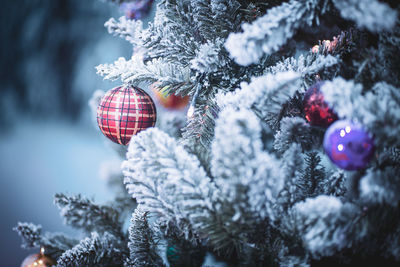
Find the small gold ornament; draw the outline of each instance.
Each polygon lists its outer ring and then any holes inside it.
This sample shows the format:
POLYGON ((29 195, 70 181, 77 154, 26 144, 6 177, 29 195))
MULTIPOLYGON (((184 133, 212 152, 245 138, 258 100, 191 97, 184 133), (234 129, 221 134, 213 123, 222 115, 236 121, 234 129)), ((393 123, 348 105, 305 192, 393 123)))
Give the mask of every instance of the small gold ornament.
POLYGON ((22 262, 21 267, 46 267, 55 266, 56 264, 56 262, 52 259, 44 254, 44 248, 41 248, 40 253, 36 254, 33 254, 29 256, 22 262))

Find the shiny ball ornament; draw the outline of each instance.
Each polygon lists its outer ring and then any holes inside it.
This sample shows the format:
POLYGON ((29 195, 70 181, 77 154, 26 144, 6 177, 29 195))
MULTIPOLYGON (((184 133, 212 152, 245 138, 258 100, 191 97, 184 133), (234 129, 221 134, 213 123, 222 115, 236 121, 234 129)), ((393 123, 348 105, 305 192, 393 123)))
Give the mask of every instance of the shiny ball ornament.
POLYGON ((189 101, 189 96, 187 96, 183 97, 172 94, 168 96, 162 90, 158 90, 155 88, 153 88, 156 100, 164 107, 168 109, 175 110, 179 110, 183 109, 188 105, 189 101))
POLYGON ((47 256, 41 253, 37 253, 39 254, 33 254, 29 256, 22 262, 21 267, 45 267, 56 266, 56 262, 54 260, 47 256))
POLYGON ((141 19, 147 16, 150 12, 153 2, 153 0, 134 0, 129 2, 125 2, 120 5, 120 9, 125 15, 128 19, 141 19))
POLYGON ((357 170, 365 168, 373 157, 374 149, 374 144, 373 137, 360 125, 347 120, 339 120, 330 126, 325 133, 323 143, 324 150, 333 163, 339 167, 346 170, 357 170))
POLYGON ((324 97, 320 89, 323 83, 324 82, 318 82, 310 87, 306 92, 303 101, 304 110, 306 119, 310 124, 314 126, 318 126, 326 128, 331 124, 338 119, 337 115, 335 113, 328 105, 324 100, 324 97))
POLYGON ((99 104, 97 111, 97 121, 100 129, 104 135, 114 142, 123 145, 128 145, 131 137, 139 132, 155 125, 156 121, 156 108, 154 103, 150 96, 146 92, 139 88, 132 86, 122 86, 111 89, 104 95, 99 104))

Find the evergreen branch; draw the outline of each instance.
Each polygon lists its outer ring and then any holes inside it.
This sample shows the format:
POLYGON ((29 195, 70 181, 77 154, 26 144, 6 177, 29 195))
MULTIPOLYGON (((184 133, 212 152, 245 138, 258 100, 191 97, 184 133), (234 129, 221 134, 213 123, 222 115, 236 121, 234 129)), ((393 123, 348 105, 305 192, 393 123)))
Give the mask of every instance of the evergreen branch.
POLYGON ((331 175, 325 179, 321 180, 321 181, 318 185, 318 194, 330 195, 338 197, 342 197, 346 194, 347 190, 346 184, 347 180, 347 177, 343 170, 337 170, 331 175))
POLYGON ((400 166, 400 148, 395 147, 391 147, 391 148, 384 149, 378 156, 378 162, 380 167, 391 166, 400 166))
POLYGON ((282 5, 269 9, 265 15, 257 19, 251 24, 246 23, 242 25, 243 33, 231 33, 226 42, 226 47, 230 54, 238 64, 245 65, 249 65, 253 63, 257 63, 260 58, 265 54, 269 55, 275 52, 293 36, 299 28, 306 26, 311 26, 314 21, 318 21, 318 17, 326 12, 328 1, 302 0, 292 0, 287 3, 285 1, 282 5))
POLYGON ((224 48, 223 47, 223 39, 219 38, 212 42, 209 41, 205 43, 200 45, 199 49, 196 53, 196 57, 191 60, 191 68, 201 73, 214 73, 222 69, 227 70, 224 68, 230 67, 230 60, 226 53, 222 53, 224 48))
POLYGON ((161 220, 173 223, 178 227, 182 227, 181 231, 184 233, 186 238, 193 238, 191 227, 187 220, 191 215, 193 210, 203 210, 204 212, 210 208, 211 203, 207 200, 215 189, 195 156, 186 152, 182 146, 178 144, 176 140, 157 129, 153 128, 142 132, 132 138, 129 147, 127 155, 127 159, 123 164, 124 181, 129 192, 145 210, 159 215, 161 220))
POLYGON ((305 159, 306 168, 304 170, 303 174, 303 178, 307 183, 307 187, 305 188, 306 194, 308 197, 312 197, 318 195, 318 190, 320 186, 321 183, 326 179, 326 175, 324 167, 321 164, 321 159, 317 152, 313 151, 308 153, 307 152, 305 159))
POLYGON ((365 203, 373 204, 377 203, 382 204, 387 204, 396 207, 400 200, 400 187, 399 166, 394 167, 387 167, 382 170, 377 170, 369 169, 364 177, 360 181, 359 187, 361 200, 365 203))
POLYGON ((362 229, 355 230, 356 223, 354 221, 359 212, 357 207, 349 203, 343 204, 337 197, 321 195, 315 198, 309 198, 302 202, 297 203, 292 210, 294 219, 293 224, 301 236, 306 249, 311 253, 314 258, 318 258, 322 256, 330 256, 343 249, 351 246, 354 241, 353 237, 362 231, 362 229))
POLYGON ((130 251, 130 262, 129 266, 135 267, 150 266, 164 266, 161 258, 157 253, 157 244, 154 239, 153 233, 149 226, 147 218, 147 213, 142 210, 140 206, 138 206, 132 215, 131 222, 129 229, 129 238, 128 247, 130 251))
POLYGON ((336 57, 329 55, 325 55, 317 54, 319 55, 311 54, 307 54, 305 57, 302 53, 297 59, 291 57, 279 62, 275 65, 271 67, 265 69, 264 73, 269 73, 276 74, 282 72, 293 71, 299 73, 303 77, 309 76, 313 74, 319 73, 321 71, 325 71, 329 68, 336 65, 340 62, 336 57))
POLYGON ((54 201, 57 206, 60 210, 61 215, 64 219, 66 224, 78 228, 83 229, 88 232, 89 232, 95 229, 101 232, 109 232, 121 237, 123 237, 121 226, 119 219, 119 212, 113 208, 108 206, 102 206, 94 204, 89 200, 79 195, 68 197, 63 194, 56 194, 54 201))
POLYGON ((300 144, 303 150, 309 149, 313 144, 311 129, 310 125, 303 119, 299 117, 286 117, 281 120, 280 125, 280 130, 275 134, 274 143, 274 149, 278 151, 279 153, 283 153, 294 143, 300 144))
POLYGON ((215 120, 218 115, 219 111, 214 99, 205 96, 203 97, 198 97, 196 101, 196 106, 193 115, 187 120, 186 125, 182 130, 182 138, 179 142, 187 149, 193 153, 197 155, 202 165, 207 167, 206 171, 209 172, 209 167, 210 147, 214 134, 215 120))
POLYGON ((127 40, 128 41, 133 45, 141 46, 142 44, 141 36, 143 32, 143 24, 141 20, 132 20, 128 19, 124 16, 123 16, 119 18, 119 21, 116 21, 114 18, 110 18, 104 25, 107 29, 110 34, 116 35, 127 40))
POLYGON ((217 36, 222 38, 226 38, 229 33, 236 30, 240 24, 240 22, 237 18, 237 12, 240 6, 240 4, 235 0, 191 0, 190 2, 193 15, 193 19, 196 23, 196 28, 199 32, 202 37, 206 40, 213 40, 217 36))
POLYGON ((331 0, 340 13, 343 18, 352 20, 356 22, 359 27, 365 27, 371 31, 378 32, 382 30, 389 30, 395 25, 397 18, 397 13, 395 10, 391 9, 389 5, 375 0, 331 0))
MULTIPOLYGON (((281 109, 282 104, 286 102, 291 97, 294 95, 295 91, 299 89, 299 79, 300 75, 294 72, 289 71, 275 74, 267 74, 263 76, 253 78, 250 83, 241 83, 241 89, 237 89, 236 91, 224 94, 219 94, 217 97, 217 102, 221 108, 228 106, 231 106, 237 109, 242 108, 247 108, 258 107, 262 110, 267 109, 260 107, 266 105, 270 110, 272 107, 272 113, 278 113, 281 109)), ((266 112, 262 112, 261 114, 268 113, 266 112)))
POLYGON ((256 116, 249 110, 243 110, 236 111, 230 108, 226 108, 221 113, 216 126, 215 135, 212 146, 211 172, 214 178, 214 181, 221 193, 225 206, 230 206, 235 213, 229 224, 232 229, 235 224, 245 232, 244 225, 253 225, 255 220, 264 219, 268 217, 272 217, 272 206, 277 195, 283 186, 283 182, 281 173, 278 167, 279 163, 277 159, 263 150, 263 145, 261 141, 261 128, 260 123, 256 116))
POLYGON ((277 197, 275 208, 278 215, 276 217, 279 222, 281 219, 279 214, 287 214, 288 209, 293 206, 296 202, 304 200, 307 196, 307 185, 308 181, 304 179, 302 175, 304 168, 304 160, 300 145, 296 144, 292 144, 285 152, 282 156, 280 168, 283 173, 284 185, 282 189, 279 193, 277 197))
POLYGON ((40 247, 41 243, 41 233, 42 229, 41 225, 37 225, 30 223, 24 223, 18 222, 17 226, 12 229, 17 232, 21 238, 22 239, 22 243, 21 247, 26 249, 40 247))
POLYGON ((145 63, 140 56, 134 55, 128 62, 125 58, 120 58, 112 64, 103 64, 96 67, 97 73, 107 79, 112 80, 121 79, 122 82, 137 85, 141 83, 147 83, 158 82, 158 86, 162 88, 168 86, 170 86, 167 93, 174 93, 178 95, 187 95, 189 90, 193 87, 190 76, 190 68, 184 68, 179 65, 167 63, 161 59, 154 59, 145 63))
POLYGON ((263 120, 268 121, 273 128, 278 124, 279 126, 279 121, 283 118, 282 114, 284 104, 294 97, 296 92, 301 88, 300 79, 300 74, 289 71, 287 72, 280 72, 274 75, 270 74, 255 78, 248 84, 243 82, 241 85, 241 89, 224 95, 220 94, 217 97, 217 101, 220 107, 229 106, 236 108, 252 108, 255 113, 263 120))
POLYGON ((106 232, 101 237, 97 232, 93 232, 90 237, 85 238, 78 244, 71 249, 64 252, 57 260, 57 266, 63 267, 82 266, 104 267, 113 266, 123 266, 124 260, 127 256, 127 252, 118 239, 113 235, 106 232))
POLYGON ((157 5, 157 9, 153 24, 149 24, 148 30, 142 35, 143 45, 148 51, 148 56, 152 59, 157 58, 161 58, 166 62, 174 62, 174 65, 179 65, 182 67, 186 67, 189 65, 189 61, 193 58, 199 45, 199 35, 194 21, 191 17, 192 13, 189 10, 190 1, 163 0, 157 5))
POLYGON ((59 256, 65 251, 72 248, 79 241, 74 239, 67 237, 62 234, 49 234, 51 233, 42 234, 42 229, 40 225, 35 225, 31 223, 19 223, 13 230, 17 232, 21 236, 22 240, 22 248, 27 248, 25 249, 43 247, 48 255, 50 255, 55 258, 59 256))

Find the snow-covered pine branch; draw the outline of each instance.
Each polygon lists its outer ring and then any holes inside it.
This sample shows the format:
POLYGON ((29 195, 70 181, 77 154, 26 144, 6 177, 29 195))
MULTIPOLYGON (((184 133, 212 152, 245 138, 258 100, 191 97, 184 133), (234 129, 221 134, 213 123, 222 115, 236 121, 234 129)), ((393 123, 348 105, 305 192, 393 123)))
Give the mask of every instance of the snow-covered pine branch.
POLYGON ((120 58, 112 64, 102 64, 96 67, 97 73, 106 79, 113 80, 121 79, 122 82, 137 85, 141 83, 149 84, 157 81, 160 88, 168 87, 167 93, 173 89, 173 93, 180 95, 186 95, 193 86, 190 74, 191 72, 189 67, 183 67, 179 65, 168 63, 161 59, 154 59, 145 63, 143 62, 143 58, 139 55, 134 54, 130 60, 126 60, 125 58, 120 58))
POLYGON ((127 257, 127 250, 115 236, 106 232, 100 236, 97 232, 93 232, 90 237, 87 237, 81 240, 80 243, 75 246, 71 249, 64 252, 57 260, 57 266, 64 267, 94 266, 98 267, 119 266, 123 266, 124 261, 127 257))
POLYGON ((23 223, 19 222, 13 230, 17 232, 22 239, 22 247, 27 249, 43 247, 47 254, 51 255, 54 257, 58 257, 65 251, 71 248, 76 245, 79 241, 72 238, 66 237, 65 235, 61 234, 46 233, 42 234, 42 226, 29 223, 23 223))
POLYGON ((400 187, 399 166, 395 167, 387 167, 382 170, 377 170, 369 169, 364 177, 360 180, 359 187, 361 200, 365 203, 374 204, 386 204, 391 205, 396 207, 400 200, 400 187))
POLYGON ((177 141, 161 131, 155 128, 141 132, 132 138, 129 147, 127 155, 127 159, 123 164, 123 172, 125 176, 125 184, 130 194, 141 204, 143 209, 152 213, 159 214, 161 220, 173 223, 185 233, 186 238, 193 238, 191 231, 191 226, 187 219, 195 215, 196 212, 200 213, 207 212, 210 207, 211 203, 209 199, 215 190, 211 181, 195 156, 187 152, 177 141))
POLYGON ((243 109, 239 110, 235 110, 231 108, 226 108, 221 113, 217 121, 214 140, 212 146, 211 172, 214 178, 215 183, 221 193, 226 209, 230 206, 233 213, 229 225, 235 225, 244 232, 245 230, 242 225, 252 225, 255 221, 269 217, 273 215, 271 210, 275 199, 278 193, 283 187, 283 179, 282 174, 279 169, 279 161, 272 155, 264 151, 261 139, 261 126, 257 117, 249 110, 243 109))
POLYGON ((130 253, 129 266, 133 267, 160 266, 164 266, 161 257, 157 253, 157 244, 155 241, 153 232, 150 228, 147 216, 147 212, 142 210, 141 206, 138 206, 135 211, 132 215, 131 222, 129 229, 129 239, 128 246, 130 253))
POLYGON ((343 249, 351 246, 353 240, 348 236, 355 235, 353 228, 357 225, 354 222, 359 212, 357 207, 349 203, 342 203, 339 198, 332 196, 321 195, 315 198, 307 198, 304 202, 299 202, 293 207, 292 212, 294 216, 294 224, 301 236, 306 249, 316 258, 324 256, 330 256, 343 249))
POLYGON ((340 13, 343 18, 355 21, 359 27, 364 27, 371 31, 376 32, 383 30, 389 30, 395 25, 397 18, 397 13, 395 10, 391 9, 389 5, 376 0, 331 0, 340 13))
POLYGON ((118 21, 113 18, 110 18, 105 24, 106 29, 107 27, 108 32, 121 37, 125 39, 131 43, 133 45, 141 46, 142 44, 141 36, 143 32, 143 24, 141 20, 131 20, 127 18, 125 16, 121 16, 118 21))
POLYGON ((250 24, 245 22, 242 26, 243 32, 230 34, 226 42, 226 47, 230 54, 238 64, 245 65, 249 65, 253 63, 257 63, 261 57, 265 54, 269 55, 276 51, 290 39, 296 32, 299 28, 312 25, 315 20, 318 25, 318 17, 327 11, 327 5, 328 1, 308 0, 292 0, 283 3, 279 6, 269 9, 265 15, 257 19, 250 24))
POLYGON ((311 128, 309 124, 302 118, 298 117, 286 117, 281 120, 280 124, 280 128, 275 135, 274 142, 274 149, 278 151, 279 153, 283 153, 294 143, 300 144, 303 150, 313 145, 313 142, 311 132, 311 128))
POLYGON ((230 106, 237 109, 242 108, 252 108, 261 119, 264 120, 271 121, 271 124, 277 124, 282 118, 280 114, 283 108, 283 105, 291 99, 295 94, 295 92, 301 89, 301 85, 300 74, 290 71, 287 72, 280 72, 276 74, 268 74, 258 77, 252 79, 250 83, 241 82, 241 88, 233 92, 224 95, 220 93, 217 97, 217 101, 220 107, 230 106))
POLYGON ((65 224, 70 225, 76 228, 82 229, 88 232, 95 230, 99 232, 108 232, 121 237, 123 236, 122 229, 122 224, 119 220, 119 212, 110 206, 102 205, 97 205, 93 203, 89 199, 85 198, 80 195, 68 197, 63 194, 56 194, 54 199, 55 205, 59 208, 61 216, 64 218, 65 224))

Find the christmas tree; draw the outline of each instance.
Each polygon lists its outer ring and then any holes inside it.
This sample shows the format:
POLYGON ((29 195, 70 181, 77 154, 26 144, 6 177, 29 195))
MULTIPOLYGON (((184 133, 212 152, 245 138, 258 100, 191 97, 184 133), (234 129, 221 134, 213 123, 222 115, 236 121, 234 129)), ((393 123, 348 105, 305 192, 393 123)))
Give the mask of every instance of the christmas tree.
MULTIPOLYGON (((84 238, 67 237, 61 234, 43 233, 40 226, 29 223, 19 223, 15 228, 22 238, 24 247, 40 247, 61 266, 200 266, 211 257, 230 266, 257 266, 380 265, 400 264, 400 6, 396 0, 284 0, 257 1, 236 0, 160 0, 153 3, 157 7, 154 21, 145 28, 141 20, 143 9, 117 19, 111 18, 105 25, 110 33, 124 38, 132 44, 134 53, 130 59, 120 58, 113 63, 98 66, 96 71, 106 79, 119 80, 125 86, 143 87, 150 84, 164 93, 191 97, 188 116, 163 116, 157 126, 141 131, 132 137, 126 151, 124 146, 117 147, 124 159, 121 174, 110 172, 110 182, 122 187, 112 204, 100 205, 82 196, 55 195, 55 202, 67 224, 83 230, 84 238)), ((90 103, 96 109, 103 93, 97 92, 90 103)))

